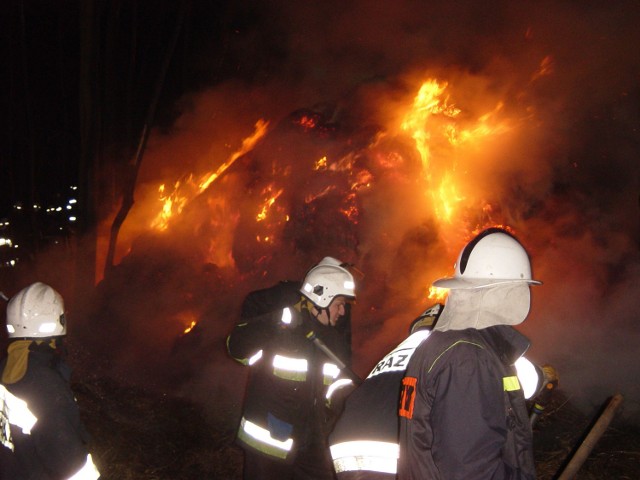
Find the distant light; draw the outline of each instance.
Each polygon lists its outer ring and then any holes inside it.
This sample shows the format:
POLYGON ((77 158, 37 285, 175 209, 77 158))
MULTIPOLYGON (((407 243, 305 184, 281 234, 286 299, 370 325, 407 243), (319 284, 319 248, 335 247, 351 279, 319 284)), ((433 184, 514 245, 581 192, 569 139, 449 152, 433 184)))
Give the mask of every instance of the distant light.
POLYGON ((73 190, 77 190, 78 187, 76 186, 70 186, 70 189, 73 190))
POLYGON ((71 198, 73 199, 70 199, 68 203, 70 204, 74 204, 78 202, 77 201, 75 198, 71 198))
POLYGON ((67 210, 71 210, 73 207, 71 205, 67 205, 66 208, 67 210))
POLYGON ((54 210, 57 212, 58 212, 62 211, 62 207, 58 207, 54 210))
POLYGON ((0 238, 0 246, 3 246, 7 245, 11 247, 12 246, 12 242, 11 239, 7 238, 0 238))
POLYGON ((77 219, 78 218, 74 216, 70 216, 69 219, 70 222, 75 222, 77 219))

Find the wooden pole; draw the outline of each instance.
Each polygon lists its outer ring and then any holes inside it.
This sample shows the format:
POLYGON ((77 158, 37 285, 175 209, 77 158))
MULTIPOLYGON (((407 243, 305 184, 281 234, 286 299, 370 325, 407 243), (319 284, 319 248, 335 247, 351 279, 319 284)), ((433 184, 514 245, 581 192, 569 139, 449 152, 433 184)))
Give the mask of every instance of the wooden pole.
POLYGON ((117 240, 120 229, 134 203, 134 195, 137 179, 146 145, 154 119, 157 106, 165 79, 187 12, 188 0, 183 0, 176 22, 176 27, 168 47, 147 113, 135 155, 129 165, 129 176, 124 181, 122 203, 115 217, 110 230, 110 235, 104 271, 105 277, 114 266, 114 262, 117 240))
POLYGON ((611 399, 606 407, 568 463, 560 475, 556 480, 569 480, 573 479, 582 465, 586 460, 602 435, 608 427, 616 411, 623 401, 623 396, 620 394, 616 394, 611 399))

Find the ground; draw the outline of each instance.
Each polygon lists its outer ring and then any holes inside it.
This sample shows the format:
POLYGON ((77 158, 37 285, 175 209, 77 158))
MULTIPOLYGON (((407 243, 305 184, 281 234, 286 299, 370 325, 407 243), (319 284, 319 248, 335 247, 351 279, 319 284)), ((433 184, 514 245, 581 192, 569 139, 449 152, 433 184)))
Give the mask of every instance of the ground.
MULTIPOLYGON (((216 418, 192 401, 121 384, 113 380, 93 378, 75 382, 73 386, 87 426, 93 438, 92 450, 103 475, 102 480, 236 480, 241 478, 242 453, 233 443, 235 425, 226 418, 216 418)), ((590 416, 580 412, 559 392, 535 424, 534 429, 535 454, 539 480, 556 480, 576 449, 601 413, 590 416)), ((575 478, 576 480, 629 479, 640 479, 640 429, 631 424, 619 422, 615 416, 613 421, 596 444, 575 478)))

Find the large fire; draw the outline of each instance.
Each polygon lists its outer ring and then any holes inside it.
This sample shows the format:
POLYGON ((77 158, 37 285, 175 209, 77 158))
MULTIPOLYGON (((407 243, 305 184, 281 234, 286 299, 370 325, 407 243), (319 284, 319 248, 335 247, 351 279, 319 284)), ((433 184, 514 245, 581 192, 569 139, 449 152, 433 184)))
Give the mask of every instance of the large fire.
MULTIPOLYGON (((429 222, 437 226, 437 235, 448 240, 429 270, 417 268, 415 284, 403 286, 403 278, 389 277, 391 284, 375 288, 404 289, 401 294, 417 304, 444 300, 447 291, 429 286, 434 277, 449 274, 459 246, 482 228, 505 222, 491 203, 492 196, 474 176, 475 164, 486 158, 478 153, 494 148, 495 140, 506 138, 516 130, 517 122, 507 116, 502 99, 475 100, 472 109, 456 101, 452 83, 429 77, 417 84, 413 94, 393 106, 394 112, 377 131, 358 137, 358 132, 342 139, 340 128, 318 112, 299 111, 275 128, 262 118, 256 122, 252 133, 239 141, 239 146, 223 160, 216 158, 207 159, 212 168, 203 171, 183 172, 179 178, 165 179, 156 186, 156 198, 147 197, 138 208, 137 226, 146 221, 148 231, 161 235, 190 231, 192 253, 200 255, 202 264, 234 269, 241 275, 252 273, 265 276, 271 259, 283 251, 322 251, 320 255, 351 256, 366 242, 373 249, 410 251, 401 246, 415 234, 402 230, 429 222), (396 229, 395 223, 406 220, 406 225, 396 229)), ((391 275, 390 266, 381 264, 368 268, 376 275, 391 275)), ((185 332, 192 331, 198 319, 181 320, 185 332)), ((121 245, 119 252, 129 252, 129 245, 121 245)), ((132 236, 122 235, 120 240, 125 244, 132 236)))

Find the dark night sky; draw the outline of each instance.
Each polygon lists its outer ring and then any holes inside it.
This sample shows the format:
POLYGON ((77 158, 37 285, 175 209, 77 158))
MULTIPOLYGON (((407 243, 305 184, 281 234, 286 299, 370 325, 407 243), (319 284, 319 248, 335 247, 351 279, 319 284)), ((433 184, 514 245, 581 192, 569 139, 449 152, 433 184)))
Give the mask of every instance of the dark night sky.
MULTIPOLYGON (((418 64, 461 65, 472 71, 481 71, 497 59, 526 65, 521 37, 528 28, 537 35, 534 44, 526 46, 532 62, 545 50, 556 55, 557 64, 568 63, 573 71, 557 87, 566 91, 567 104, 579 105, 575 122, 606 121, 603 116, 625 115, 637 98, 638 82, 635 23, 638 16, 637 2, 570 2, 544 4, 499 2, 488 8, 479 2, 375 2, 325 2, 320 6, 295 6, 287 2, 195 1, 189 4, 173 59, 169 68, 155 123, 168 126, 179 113, 179 95, 234 79, 256 86, 276 82, 294 86, 301 102, 334 101, 350 94, 358 85, 377 79, 389 79, 418 64)), ((33 196, 44 196, 46 191, 76 179, 79 144, 80 19, 86 14, 75 1, 14 0, 3 10, 1 42, 5 68, 0 89, 4 108, 0 153, 3 165, 2 202, 33 196)), ((92 1, 96 12, 93 52, 94 101, 100 108, 102 154, 126 158, 137 141, 176 21, 180 3, 166 0, 155 2, 92 1)))

